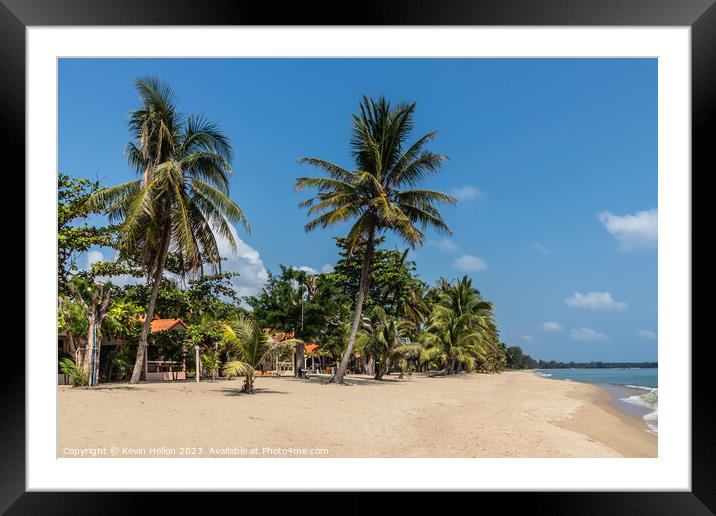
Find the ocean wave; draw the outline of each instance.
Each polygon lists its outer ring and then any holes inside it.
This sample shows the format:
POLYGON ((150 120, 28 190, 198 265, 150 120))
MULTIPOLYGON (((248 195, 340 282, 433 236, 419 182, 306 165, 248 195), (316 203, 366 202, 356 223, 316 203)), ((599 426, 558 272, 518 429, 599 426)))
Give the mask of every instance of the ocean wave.
POLYGON ((650 409, 651 411, 643 416, 643 418, 650 430, 654 433, 658 433, 658 388, 648 388, 640 386, 628 386, 629 387, 643 389, 650 391, 644 394, 639 394, 623 398, 622 401, 650 409))
POLYGON ((548 373, 545 373, 537 371, 536 374, 542 377, 552 377, 552 374, 548 373))
POLYGON ((625 387, 631 388, 644 390, 651 391, 656 388, 653 387, 650 387, 638 385, 634 385, 626 384, 625 387))

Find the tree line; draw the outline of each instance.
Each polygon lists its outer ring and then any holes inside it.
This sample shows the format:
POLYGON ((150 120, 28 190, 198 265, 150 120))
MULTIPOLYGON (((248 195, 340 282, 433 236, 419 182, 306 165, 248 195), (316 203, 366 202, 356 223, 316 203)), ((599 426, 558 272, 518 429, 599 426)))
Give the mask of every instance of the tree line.
POLYGON ((298 191, 313 190, 314 194, 299 205, 309 216, 306 232, 350 222, 346 236, 335 239, 339 258, 331 273, 313 274, 283 265, 256 295, 240 299, 232 281, 236 273, 222 273, 219 241, 223 239, 235 250, 238 225, 249 233, 248 219, 229 195, 233 150, 230 140, 211 120, 179 112, 172 88, 156 78, 144 77, 135 82, 141 105, 128 116, 131 139, 124 149, 137 178, 111 187, 59 173, 58 238, 59 328, 68 334, 72 347, 86 352, 63 358, 64 368, 75 376, 77 382, 90 384, 119 378, 138 383, 149 347, 160 342, 163 354, 192 363, 186 347, 200 346, 203 369, 216 374, 246 376, 245 390, 252 391, 254 373, 269 355, 293 350, 298 358, 297 371, 304 362, 303 341, 317 340, 322 357, 337 367, 333 380, 341 384, 347 371, 370 373, 378 380, 388 373, 422 372, 447 375, 466 371, 499 372, 508 365, 508 348, 500 342, 492 305, 466 276, 429 285, 420 279, 407 251, 424 243, 426 230, 451 233, 438 207, 457 202, 452 196, 420 186, 449 159, 426 148, 437 134, 434 130, 411 141, 416 103, 391 104, 384 98, 362 97, 352 119, 351 151, 355 163, 349 168, 315 157, 299 158, 299 164, 315 167, 325 174, 320 177, 298 177, 294 186, 298 191), (187 332, 154 334, 149 330, 155 313, 164 318, 180 318, 188 324, 187 332), (76 259, 94 247, 112 248, 114 259, 79 268, 76 259), (102 355, 100 347, 104 335, 119 343, 110 356, 102 355), (387 249, 384 237, 391 232, 406 245, 404 249, 387 249), (108 226, 93 226, 87 222, 93 214, 106 216, 108 226), (118 287, 114 278, 131 276, 140 282, 118 287), (276 339, 264 330, 292 333, 292 338, 276 339))
POLYGON ((507 356, 507 363, 506 367, 510 369, 573 369, 577 368, 584 369, 632 368, 658 368, 658 362, 604 362, 600 361, 580 362, 569 362, 537 360, 526 354, 523 351, 519 346, 512 346, 506 348, 507 356))

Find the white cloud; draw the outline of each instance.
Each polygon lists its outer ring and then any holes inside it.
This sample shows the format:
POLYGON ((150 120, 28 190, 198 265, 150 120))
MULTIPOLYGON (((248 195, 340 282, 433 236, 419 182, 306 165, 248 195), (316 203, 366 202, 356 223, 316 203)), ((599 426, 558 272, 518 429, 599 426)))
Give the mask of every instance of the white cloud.
POLYGON ((437 247, 440 250, 446 252, 455 252, 460 250, 459 246, 458 246, 450 239, 445 238, 441 240, 431 240, 427 242, 431 246, 437 247))
MULTIPOLYGON (((319 270, 312 267, 305 265, 297 267, 292 267, 295 269, 301 271, 307 272, 308 274, 315 275, 319 275, 319 270)), ((328 273, 333 272, 334 266, 330 264, 323 264, 320 269, 320 273, 328 273)))
POLYGON ((519 338, 522 338, 520 339, 526 342, 534 342, 535 340, 535 339, 532 335, 526 334, 527 335, 523 335, 519 338))
POLYGON ((268 273, 261 259, 259 252, 239 238, 234 229, 232 228, 233 235, 236 242, 236 253, 233 253, 229 241, 221 236, 217 238, 220 255, 227 260, 222 262, 222 272, 237 272, 241 275, 232 279, 237 291, 240 296, 249 296, 257 294, 268 279, 268 273))
POLYGON ((455 260, 454 264, 458 269, 466 271, 482 271, 487 269, 487 264, 482 258, 469 255, 464 255, 456 260, 455 260))
MULTIPOLYGON (((144 281, 144 278, 139 278, 129 275, 118 275, 116 276, 98 276, 97 280, 101 282, 111 282, 113 285, 121 287, 132 284, 138 284, 144 281)), ((105 259, 104 254, 100 251, 92 250, 87 252, 86 261, 86 268, 87 270, 91 268, 93 264, 110 260, 105 259)))
POLYGON ((655 332, 648 330, 638 330, 638 335, 642 338, 646 339, 653 340, 657 339, 657 335, 655 332))
POLYGON ((542 243, 538 242, 534 242, 532 245, 533 249, 544 255, 548 255, 551 253, 550 252, 542 243))
POLYGON ((575 340, 584 341, 607 340, 608 338, 607 336, 590 328, 576 328, 571 330, 571 338, 575 340))
MULTIPOLYGON (((222 272, 239 272, 239 277, 231 278, 240 296, 249 296, 257 294, 268 279, 268 273, 261 259, 259 252, 243 241, 232 227, 232 231, 236 244, 236 254, 232 251, 229 241, 218 234, 216 238, 220 256, 225 259, 221 264, 222 272)), ((108 280, 119 287, 129 284, 135 284, 146 281, 142 278, 137 278, 127 275, 108 277, 99 280, 108 280)), ((87 256, 87 269, 94 263, 105 260, 103 253, 99 251, 88 251, 87 256)), ((165 271, 167 277, 179 278, 165 271)), ((315 269, 310 269, 316 273, 315 269)))
POLYGON ((544 323, 543 324, 543 329, 547 331, 556 332, 562 331, 563 329, 562 325, 556 322, 546 322, 544 323))
POLYGON ((619 242, 623 250, 627 250, 639 247, 651 247, 656 245, 658 236, 658 217, 656 208, 651 210, 641 211, 632 214, 628 214, 621 216, 615 215, 608 211, 597 214, 600 222, 604 225, 608 232, 614 236, 619 242))
POLYGON ((86 268, 89 269, 93 264, 104 261, 104 257, 102 252, 93 250, 87 252, 86 259, 86 268))
POLYGON ((461 201, 483 198, 484 196, 483 192, 479 188, 469 185, 464 185, 466 186, 459 187, 452 190, 452 195, 461 201))
POLYGON ((598 310, 624 310, 628 307, 627 303, 620 301, 616 301, 609 292, 589 292, 585 294, 576 291, 575 294, 565 299, 566 305, 571 307, 598 310))

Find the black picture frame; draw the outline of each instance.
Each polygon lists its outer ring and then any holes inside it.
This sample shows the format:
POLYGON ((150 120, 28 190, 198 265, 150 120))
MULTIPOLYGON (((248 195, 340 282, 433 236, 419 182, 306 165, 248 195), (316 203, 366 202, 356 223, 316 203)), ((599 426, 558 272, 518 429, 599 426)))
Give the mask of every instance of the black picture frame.
MULTIPOLYGON (((398 1, 364 0, 357 6, 337 3, 295 2, 280 6, 268 2, 203 0, 0 0, 0 74, 1 78, 0 119, 5 148, 10 155, 20 157, 15 170, 24 170, 25 140, 25 28, 29 26, 146 25, 448 25, 659 26, 690 26, 692 41, 692 193, 694 178, 716 170, 713 136, 716 117, 716 7, 713 0, 504 0, 398 1)), ((531 513, 570 514, 712 514, 716 509, 716 454, 709 423, 715 407, 709 381, 708 342, 692 346, 692 488, 691 492, 487 493, 479 493, 481 507, 490 502, 514 508, 523 504, 531 513)), ((13 374, 3 373, 3 409, 0 421, 0 509, 8 514, 115 514, 135 512, 138 507, 161 497, 164 510, 184 507, 190 498, 189 493, 173 493, 168 497, 157 494, 119 493, 25 493, 25 400, 24 353, 15 353, 13 359, 21 361, 13 374)), ((358 501, 358 493, 342 495, 339 506, 352 508, 363 505, 369 511, 377 502, 358 501)), ((241 496, 243 504, 253 500, 245 494, 224 494, 212 501, 223 511, 228 497, 241 496)), ((463 499, 438 494, 436 498, 461 511, 463 499)), ((412 495, 412 504, 423 505, 424 495, 412 495)), ((692 343, 682 343, 685 350, 692 343)))

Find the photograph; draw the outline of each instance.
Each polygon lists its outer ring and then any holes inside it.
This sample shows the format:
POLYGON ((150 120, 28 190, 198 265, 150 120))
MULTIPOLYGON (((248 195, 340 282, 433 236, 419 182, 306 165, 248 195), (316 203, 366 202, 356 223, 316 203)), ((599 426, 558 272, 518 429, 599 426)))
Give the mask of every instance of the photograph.
POLYGON ((57 284, 42 287, 57 299, 56 459, 229 458, 237 459, 344 458, 659 458, 659 274, 660 62, 652 57, 78 57, 57 58, 57 211, 57 284))
POLYGON ((704 283, 693 271, 695 230, 703 219, 693 207, 709 190, 698 185, 716 166, 712 134, 716 119, 716 0, 542 0, 365 2, 348 14, 314 3, 276 5, 256 2, 0 0, 0 105, 9 192, 24 197, 24 238, 5 239, 23 256, 24 298, 8 290, 25 311, 22 342, 7 338, 0 440, 0 514, 122 514, 157 504, 160 511, 187 512, 187 497, 212 510, 218 498, 264 512, 286 493, 292 507, 312 509, 334 493, 339 504, 360 512, 372 494, 408 493, 407 513, 425 497, 491 498, 512 511, 539 514, 716 514, 709 344, 696 331, 708 304, 693 301, 704 283))

